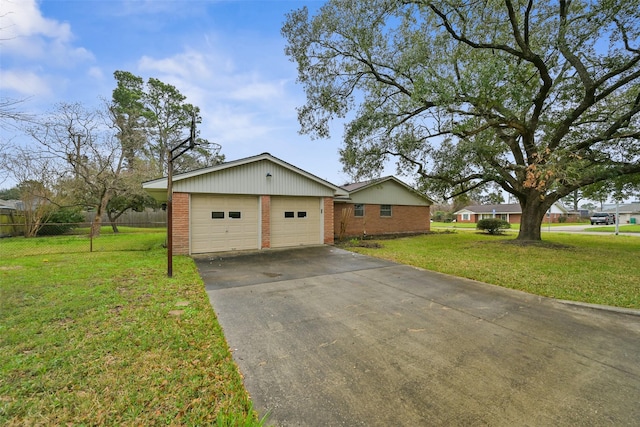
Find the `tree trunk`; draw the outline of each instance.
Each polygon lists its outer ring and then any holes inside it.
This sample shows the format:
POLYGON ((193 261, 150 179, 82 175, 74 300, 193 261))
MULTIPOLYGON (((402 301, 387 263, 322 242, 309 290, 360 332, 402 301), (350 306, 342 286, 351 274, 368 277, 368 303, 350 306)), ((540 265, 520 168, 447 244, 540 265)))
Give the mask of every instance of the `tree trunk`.
POLYGON ((109 198, 108 194, 104 194, 101 199, 101 201, 97 208, 96 214, 92 223, 91 230, 91 236, 96 237, 100 236, 100 229, 102 220, 102 216, 106 209, 107 203, 108 205, 109 198))
POLYGON ((119 230, 116 223, 117 219, 121 216, 123 212, 121 212, 114 217, 112 212, 109 210, 107 210, 107 214, 110 224, 111 222, 112 229, 114 233, 119 233, 119 230))
POLYGON ((517 240, 526 241, 541 241, 541 228, 542 222, 553 201, 547 200, 540 200, 540 194, 534 193, 526 199, 520 201, 522 212, 519 234, 518 235, 517 240))

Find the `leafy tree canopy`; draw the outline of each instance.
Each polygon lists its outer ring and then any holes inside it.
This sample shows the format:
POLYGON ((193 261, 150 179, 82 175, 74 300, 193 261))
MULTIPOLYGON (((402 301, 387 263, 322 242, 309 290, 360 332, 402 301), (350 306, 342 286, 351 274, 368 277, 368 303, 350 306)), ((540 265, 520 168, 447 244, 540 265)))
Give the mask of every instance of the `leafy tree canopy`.
MULTIPOLYGON (((118 136, 125 150, 127 163, 135 167, 141 163, 149 166, 150 178, 166 175, 169 151, 177 146, 189 136, 192 120, 201 123, 200 108, 186 102, 186 97, 174 86, 163 82, 155 78, 149 78, 146 83, 142 78, 126 71, 116 71, 114 75, 117 85, 112 94, 112 113, 114 122, 118 130, 118 136)), ((196 129, 196 145, 193 150, 184 153, 174 164, 176 171, 181 172, 213 165, 223 161, 223 157, 219 156, 220 146, 199 137, 199 133, 196 129)))
POLYGON ((15 187, 4 189, 0 189, 0 200, 18 200, 20 197, 20 191, 18 187, 14 186, 15 187))
POLYGON ((639 0, 563 1, 538 2, 522 0, 463 1, 389 0, 349 1, 330 0, 312 18, 305 7, 289 14, 282 30, 287 40, 286 52, 298 66, 298 76, 308 100, 298 111, 302 132, 317 137, 328 137, 331 120, 348 117, 341 156, 345 170, 357 176, 377 175, 389 159, 395 159, 400 173, 414 172, 420 184, 431 193, 451 197, 494 182, 521 203, 523 214, 519 240, 539 240, 542 218, 552 204, 578 188, 640 173, 640 4, 639 0))

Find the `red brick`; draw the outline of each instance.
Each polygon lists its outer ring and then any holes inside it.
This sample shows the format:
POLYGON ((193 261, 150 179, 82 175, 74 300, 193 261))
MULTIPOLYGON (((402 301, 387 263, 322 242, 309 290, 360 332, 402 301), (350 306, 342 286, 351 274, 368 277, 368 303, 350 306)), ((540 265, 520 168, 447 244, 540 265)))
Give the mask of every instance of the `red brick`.
POLYGON ((269 195, 262 195, 261 198, 261 222, 262 226, 261 231, 261 249, 271 248, 270 241, 270 219, 271 207, 270 203, 271 199, 269 195))
POLYGON ((323 242, 326 244, 334 244, 334 202, 332 197, 325 197, 323 205, 324 205, 324 231, 323 242))
POLYGON ((184 255, 189 254, 189 193, 173 193, 172 210, 172 227, 173 231, 172 235, 173 247, 173 253, 176 255, 184 255))
POLYGON ((352 209, 344 220, 346 223, 344 237, 370 235, 399 234, 422 233, 430 231, 430 206, 408 206, 392 205, 392 217, 380 217, 380 205, 374 204, 368 204, 364 206, 365 212, 364 217, 355 217, 353 211, 354 204, 335 204, 334 213, 334 230, 335 236, 339 236, 342 222, 343 222, 343 209, 352 209))

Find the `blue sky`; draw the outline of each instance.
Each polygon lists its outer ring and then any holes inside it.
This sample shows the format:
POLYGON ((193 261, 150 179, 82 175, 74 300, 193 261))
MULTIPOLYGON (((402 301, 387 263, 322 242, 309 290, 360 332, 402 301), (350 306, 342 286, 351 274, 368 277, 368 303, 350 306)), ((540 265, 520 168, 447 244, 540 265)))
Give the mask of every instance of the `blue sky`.
MULTIPOLYGON (((222 153, 231 160, 268 152, 322 178, 339 185, 349 181, 348 175, 342 172, 338 151, 341 144, 342 124, 336 123, 330 140, 312 140, 307 136, 298 134, 299 127, 295 108, 306 102, 301 86, 296 83, 296 67, 284 54, 285 42, 280 32, 286 13, 306 5, 312 13, 322 5, 323 1, 251 0, 42 0, 0 0, 0 89, 2 98, 27 99, 19 109, 36 114, 51 110, 59 102, 81 102, 89 106, 98 106, 101 98, 109 99, 115 86, 113 72, 117 70, 129 71, 144 78, 154 77, 175 86, 187 97, 187 101, 201 108, 203 122, 200 127, 201 136, 222 145, 222 153)), ((9 130, 1 130, 5 141, 15 137, 9 130)))

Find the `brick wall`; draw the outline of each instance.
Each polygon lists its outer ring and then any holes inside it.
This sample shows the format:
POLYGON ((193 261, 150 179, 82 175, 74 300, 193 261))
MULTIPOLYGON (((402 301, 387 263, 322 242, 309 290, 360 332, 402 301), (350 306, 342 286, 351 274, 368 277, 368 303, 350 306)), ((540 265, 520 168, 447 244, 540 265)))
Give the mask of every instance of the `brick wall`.
POLYGON ((270 195, 262 195, 261 198, 261 226, 262 224, 261 233, 261 249, 271 248, 270 241, 270 215, 271 211, 270 200, 270 195))
POLYGON ((185 255, 189 254, 189 193, 173 193, 172 212, 172 231, 173 254, 178 255, 185 255))
POLYGON ((430 231, 430 207, 426 206, 406 206, 392 205, 392 217, 380 217, 380 205, 365 205, 365 212, 364 217, 355 217, 353 211, 353 204, 345 204, 341 203, 335 205, 334 212, 334 235, 339 237, 341 225, 343 218, 343 209, 352 209, 346 219, 346 224, 345 237, 353 236, 372 235, 416 233, 421 233, 430 231))
POLYGON ((334 202, 332 197, 325 197, 324 200, 324 231, 323 242, 326 244, 334 244, 334 202))
POLYGON ((456 214, 456 222, 461 223, 473 223, 477 222, 477 215, 475 214, 469 214, 469 218, 471 218, 467 220, 463 220, 463 216, 462 214, 458 214, 457 216, 456 214))

